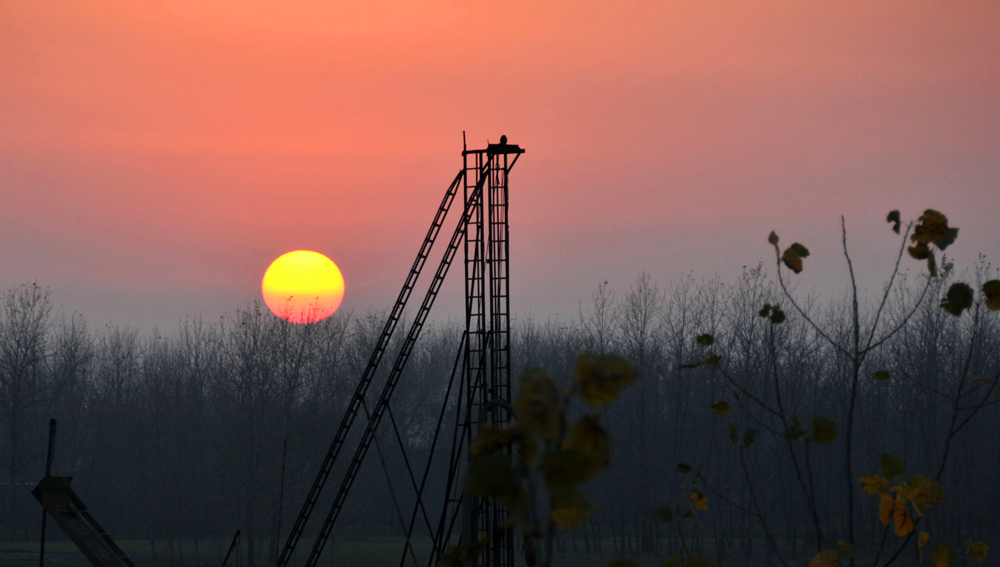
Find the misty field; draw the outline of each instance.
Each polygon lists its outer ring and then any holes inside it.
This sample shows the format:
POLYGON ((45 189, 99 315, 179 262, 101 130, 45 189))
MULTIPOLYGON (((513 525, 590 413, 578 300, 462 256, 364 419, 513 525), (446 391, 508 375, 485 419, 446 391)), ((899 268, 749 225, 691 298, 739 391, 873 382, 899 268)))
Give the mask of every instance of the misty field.
MULTIPOLYGON (((556 564, 601 565, 621 555, 651 566, 672 555, 709 557, 720 565, 806 563, 821 549, 895 552, 905 562, 924 554, 925 532, 957 554, 977 559, 975 541, 996 542, 1000 502, 997 385, 1000 374, 1000 331, 996 314, 976 301, 953 313, 955 270, 944 261, 937 278, 900 274, 890 294, 860 299, 855 318, 851 301, 802 298, 800 314, 763 267, 748 269, 735 281, 687 277, 662 285, 645 273, 620 290, 601 283, 573 319, 541 321, 515 317, 512 350, 516 375, 534 367, 561 392, 573 392, 581 373, 579 354, 618 355, 636 368, 638 379, 592 409, 594 398, 566 402, 564 420, 592 414, 607 431, 600 472, 583 485, 588 503, 556 523, 576 526, 551 539, 556 564), (872 331, 863 362, 841 347, 877 321, 884 326, 872 331), (890 489, 901 505, 883 511, 890 489)), ((3 565, 27 565, 36 560, 40 508, 28 492, 43 473, 48 418, 59 418, 59 436, 53 474, 73 476, 75 490, 128 554, 141 565, 218 565, 234 530, 242 530, 241 560, 246 566, 272 563, 308 489, 317 465, 382 326, 384 312, 342 313, 319 323, 301 326, 284 323, 253 304, 216 323, 188 319, 172 332, 147 334, 121 327, 90 328, 83 319, 57 311, 44 288, 29 283, 0 296, 0 359, 2 366, 0 528, 3 565)), ((398 440, 383 426, 378 452, 365 462, 322 564, 397 565, 403 544, 401 516, 415 504, 398 443, 414 463, 425 462, 461 332, 457 324, 431 323, 410 361, 391 404, 398 440)), ((79 565, 79 556, 50 522, 50 565, 79 565)), ((442 502, 440 464, 432 466, 425 502, 442 502)), ((977 290, 994 270, 984 262, 961 276, 977 290)), ((414 555, 422 558, 429 547, 428 527, 418 522, 414 555)), ((521 557, 523 540, 515 538, 515 557, 521 557)), ((307 529, 299 554, 309 547, 307 529)))

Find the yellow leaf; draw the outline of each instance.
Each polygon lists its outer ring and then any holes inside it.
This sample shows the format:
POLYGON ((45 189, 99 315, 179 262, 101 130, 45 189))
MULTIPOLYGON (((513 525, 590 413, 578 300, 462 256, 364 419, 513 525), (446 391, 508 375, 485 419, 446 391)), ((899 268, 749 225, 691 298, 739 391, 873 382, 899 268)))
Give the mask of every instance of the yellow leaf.
POLYGON ((927 244, 922 243, 918 243, 917 245, 908 247, 908 252, 914 259, 919 260, 923 260, 929 258, 931 255, 930 249, 928 248, 927 244))
POLYGON ((936 549, 931 558, 932 563, 937 567, 948 567, 950 560, 950 550, 946 545, 942 544, 936 549))
POLYGON ((985 560, 989 552, 989 546, 985 543, 981 541, 969 541, 967 545, 968 549, 969 561, 974 564, 978 564, 985 560))
POLYGON ((877 495, 885 493, 888 488, 888 481, 886 478, 875 475, 861 477, 864 492, 870 495, 877 495))
POLYGON ((913 501, 913 504, 918 516, 921 517, 935 505, 944 503, 946 499, 946 495, 944 489, 938 482, 933 479, 924 477, 920 475, 914 475, 913 479, 906 488, 905 493, 906 497, 913 501))
POLYGON ((957 238, 958 232, 958 228, 949 228, 946 216, 939 212, 928 208, 920 218, 911 236, 911 240, 919 244, 933 244, 943 251, 957 238))
POLYGON ((1000 310, 1000 280, 991 280, 983 284, 982 290, 986 307, 994 311, 1000 310))
POLYGON ((906 536, 914 530, 914 524, 904 499, 897 498, 893 505, 894 532, 898 537, 906 536))
POLYGON ((784 252, 781 259, 789 269, 796 273, 800 273, 802 271, 803 267, 802 257, 796 249, 789 247, 784 252))
POLYGON ((917 545, 919 550, 925 547, 929 539, 929 533, 922 530, 919 535, 917 545))
POLYGON ((695 508, 699 510, 706 510, 708 506, 707 498, 701 492, 696 490, 692 494, 690 497, 693 503, 695 508))
POLYGON ((894 499, 887 493, 882 493, 879 508, 879 518, 883 525, 887 525, 890 523, 894 507, 894 499))
POLYGON ((814 556, 809 565, 809 567, 837 567, 839 564, 839 554, 837 550, 829 549, 821 551, 814 556))

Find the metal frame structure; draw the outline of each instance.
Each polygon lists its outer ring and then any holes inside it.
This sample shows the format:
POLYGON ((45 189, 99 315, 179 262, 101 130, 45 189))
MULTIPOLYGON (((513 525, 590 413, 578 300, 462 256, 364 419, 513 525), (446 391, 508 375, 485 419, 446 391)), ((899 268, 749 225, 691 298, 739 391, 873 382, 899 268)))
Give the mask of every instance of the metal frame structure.
POLYGON ((460 484, 472 438, 484 423, 503 427, 511 418, 508 187, 508 174, 524 150, 507 142, 504 135, 499 144, 488 144, 486 149, 470 150, 463 144, 463 167, 449 185, 340 424, 277 562, 277 567, 288 567, 335 463, 361 410, 365 412, 364 430, 304 566, 316 566, 372 442, 379 443, 375 435, 384 416, 388 415, 416 498, 406 529, 406 542, 399 565, 420 564, 411 541, 420 518, 434 543, 426 564, 431 567, 452 542, 456 524, 461 525, 459 542, 469 545, 486 535, 490 541, 478 564, 490 567, 512 567, 514 563, 513 533, 504 527, 507 512, 495 501, 462 495, 460 484), (389 402, 460 245, 464 250, 465 286, 465 329, 440 412, 428 459, 419 482, 406 455, 405 445, 392 413, 389 402), (460 187, 463 191, 463 211, 421 304, 373 408, 365 400, 393 334, 460 187), (446 495, 435 524, 423 499, 448 411, 454 412, 451 443, 447 453, 448 471, 443 489, 446 495), (460 376, 457 392, 454 386, 456 376, 460 376))

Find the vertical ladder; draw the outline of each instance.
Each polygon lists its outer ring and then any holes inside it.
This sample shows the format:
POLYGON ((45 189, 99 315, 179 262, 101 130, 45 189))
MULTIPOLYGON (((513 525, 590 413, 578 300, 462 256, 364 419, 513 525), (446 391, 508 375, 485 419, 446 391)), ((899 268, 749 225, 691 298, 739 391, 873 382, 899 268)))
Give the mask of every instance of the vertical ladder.
MULTIPOLYGON (((507 185, 508 153, 493 157, 499 165, 491 170, 487 206, 488 210, 489 242, 486 264, 488 269, 490 306, 489 347, 490 368, 488 376, 489 400, 509 403, 511 399, 510 368, 510 326, 508 242, 509 231, 508 218, 508 189, 507 185)), ((489 515, 488 524, 494 533, 490 533, 490 545, 487 551, 487 564, 496 567, 513 567, 513 533, 510 529, 497 533, 497 528, 507 524, 507 511, 493 500, 484 512, 489 515)), ((509 411, 501 404, 491 404, 486 414, 488 422, 495 427, 503 427, 511 421, 509 411)))
MULTIPOLYGON (((474 377, 486 377, 488 365, 486 353, 487 345, 486 259, 488 251, 486 245, 488 236, 483 204, 488 199, 490 188, 486 186, 483 198, 475 205, 466 228, 465 243, 465 306, 467 342, 465 352, 466 402, 465 406, 469 423, 465 424, 462 433, 465 437, 465 447, 471 446, 472 439, 478 432, 478 416, 488 396, 483 390, 486 381, 476 381, 474 377)), ((482 500, 468 495, 463 495, 465 502, 463 511, 461 542, 465 545, 470 545, 479 539, 483 529, 488 526, 487 518, 482 516, 482 500)), ((481 152, 464 152, 463 156, 466 175, 467 195, 470 183, 478 185, 488 181, 490 177, 482 172, 480 166, 486 156, 481 152)))
MULTIPOLYGON (((471 222, 467 230, 466 253, 466 329, 467 335, 465 374, 467 423, 463 429, 465 448, 471 447, 471 439, 485 424, 503 428, 510 420, 510 344, 508 191, 507 178, 509 171, 523 152, 518 146, 508 145, 504 136, 499 144, 489 144, 486 150, 463 151, 467 183, 472 179, 475 172, 471 166, 487 160, 492 162, 475 226, 471 222)), ((464 496, 462 506, 461 544, 470 545, 484 537, 489 541, 488 547, 480 559, 480 565, 487 567, 513 567, 513 533, 506 528, 507 512, 496 500, 464 496)))

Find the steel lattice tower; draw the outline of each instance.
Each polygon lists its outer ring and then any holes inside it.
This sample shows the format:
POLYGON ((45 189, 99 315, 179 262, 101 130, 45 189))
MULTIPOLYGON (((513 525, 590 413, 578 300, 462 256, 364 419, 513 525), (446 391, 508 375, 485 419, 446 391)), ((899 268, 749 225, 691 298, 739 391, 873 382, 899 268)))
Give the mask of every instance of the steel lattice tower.
POLYGON ((513 533, 505 527, 506 510, 495 502, 461 494, 461 479, 467 465, 469 445, 482 426, 504 427, 511 420, 508 191, 507 176, 524 150, 502 138, 499 144, 488 144, 485 150, 469 150, 463 145, 463 166, 447 189, 331 443, 280 554, 276 567, 291 566, 296 548, 351 431, 360 416, 363 430, 304 566, 316 567, 371 445, 379 446, 375 435, 384 417, 389 417, 416 500, 408 521, 404 521, 406 541, 400 563, 419 563, 412 544, 416 528, 424 528, 434 543, 426 563, 430 567, 454 543, 470 544, 488 536, 489 546, 478 562, 483 567, 514 567, 513 533), (440 410, 429 454, 421 475, 406 457, 406 447, 390 408, 392 395, 459 248, 464 248, 466 328, 440 410), (368 393, 419 277, 461 188, 462 213, 428 288, 375 401, 368 393), (435 522, 423 498, 448 412, 454 412, 450 449, 446 453, 448 472, 444 485, 444 501, 435 522), (453 390, 456 376, 460 385, 453 390), (454 404, 449 403, 454 390, 454 404))
MULTIPOLYGON (((463 150, 466 205, 472 204, 473 210, 466 228, 465 247, 466 342, 463 380, 470 424, 465 431, 467 448, 480 427, 486 424, 502 427, 509 423, 511 415, 509 254, 508 193, 508 173, 524 150, 516 146, 507 144, 504 136, 499 144, 489 144, 486 150, 463 150), (482 198, 470 204, 470 196, 477 186, 482 186, 482 198)), ((513 535, 510 530, 500 530, 506 521, 506 511, 494 501, 470 497, 464 499, 462 538, 466 545, 484 535, 489 537, 490 545, 480 560, 482 565, 492 567, 509 567, 514 564, 513 535)))

